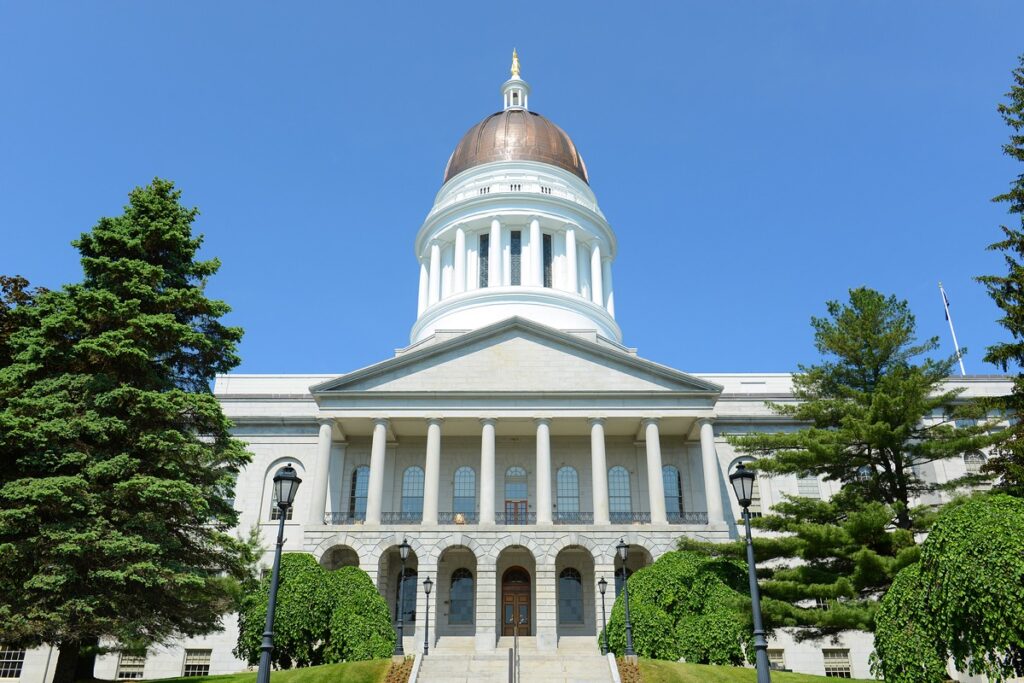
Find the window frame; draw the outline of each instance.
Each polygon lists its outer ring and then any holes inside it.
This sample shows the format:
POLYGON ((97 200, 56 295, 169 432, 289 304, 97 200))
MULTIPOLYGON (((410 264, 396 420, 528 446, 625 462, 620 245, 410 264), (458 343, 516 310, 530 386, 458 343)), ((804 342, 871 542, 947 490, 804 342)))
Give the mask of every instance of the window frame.
POLYGON ((583 584, 582 573, 574 567, 565 567, 559 573, 557 584, 557 618, 559 624, 572 625, 584 625, 586 621, 583 594, 583 584), (578 621, 574 614, 572 619, 565 619, 566 609, 578 613, 578 621), (572 585, 574 593, 566 596, 566 587, 572 585))
POLYGON ((452 572, 449 585, 449 597, 448 624, 455 626, 470 626, 475 624, 475 578, 472 571, 464 567, 460 567, 452 572), (466 615, 468 620, 459 619, 453 620, 456 610, 456 603, 460 604, 460 615, 466 615), (463 585, 459 587, 460 597, 456 597, 456 581, 469 581, 468 589, 463 585), (462 591, 468 590, 468 594, 462 596, 462 591), (466 604, 463 609, 463 602, 466 604))
POLYGON ((368 489, 370 469, 368 465, 358 465, 353 468, 350 478, 349 505, 348 511, 350 519, 357 519, 364 520, 366 515, 366 509, 368 501, 368 489), (359 475, 365 472, 365 478, 361 479, 359 475), (362 495, 359 494, 362 489, 362 495))

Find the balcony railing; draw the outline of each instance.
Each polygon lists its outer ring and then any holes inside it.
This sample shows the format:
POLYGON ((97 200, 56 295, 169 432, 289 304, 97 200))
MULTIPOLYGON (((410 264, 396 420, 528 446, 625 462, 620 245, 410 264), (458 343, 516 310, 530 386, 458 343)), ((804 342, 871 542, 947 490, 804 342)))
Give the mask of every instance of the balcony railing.
POLYGON ((420 524, 422 517, 422 512, 382 512, 381 519, 382 524, 420 524))
POLYGON ((474 512, 438 512, 438 524, 453 524, 457 525, 470 524, 474 524, 478 523, 478 515, 474 512))
POLYGON ((497 524, 514 525, 527 525, 536 523, 536 514, 533 512, 515 512, 511 513, 496 513, 495 520, 497 524))
POLYGON ((613 524, 650 523, 651 516, 649 512, 610 512, 610 522, 613 524))
POLYGON ((555 524, 593 524, 593 513, 589 512, 555 512, 553 516, 553 520, 555 524))
POLYGON ((362 524, 365 520, 365 513, 350 514, 349 512, 332 512, 324 514, 324 523, 327 525, 343 525, 362 524))
POLYGON ((683 511, 685 512, 668 513, 667 517, 670 524, 708 524, 708 516, 707 512, 683 511))

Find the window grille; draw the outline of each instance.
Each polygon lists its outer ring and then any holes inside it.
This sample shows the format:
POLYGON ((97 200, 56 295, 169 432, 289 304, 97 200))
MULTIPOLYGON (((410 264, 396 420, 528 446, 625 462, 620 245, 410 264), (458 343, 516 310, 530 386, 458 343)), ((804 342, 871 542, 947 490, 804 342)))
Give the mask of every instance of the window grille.
POLYGON ((785 669, 784 649, 767 649, 767 652, 770 668, 774 670, 780 670, 785 669))
POLYGON ((146 658, 146 654, 136 655, 121 653, 117 669, 116 676, 117 680, 124 680, 139 679, 143 678, 144 668, 146 658))
POLYGON ((564 514, 574 514, 579 512, 579 483, 577 471, 573 467, 567 466, 559 469, 556 476, 557 498, 557 510, 559 515, 564 514))
POLYGON ((349 505, 349 514, 351 518, 361 520, 365 519, 368 495, 369 470, 368 466, 364 465, 354 468, 351 478, 350 500, 349 505))
POLYGON ((582 578, 577 569, 567 568, 560 572, 558 584, 558 617, 559 623, 568 624, 584 624, 583 603, 582 578))
MULTIPOLYGON (((275 521, 280 520, 281 516, 281 509, 278 505, 278 500, 276 487, 272 485, 271 488, 271 503, 270 520, 275 521)), ((294 505, 292 505, 287 507, 286 520, 293 520, 294 505)))
POLYGON ((521 256, 522 246, 521 231, 511 231, 510 245, 511 247, 511 285, 521 285, 521 256))
POLYGON ((815 607, 818 609, 827 610, 831 607, 827 598, 819 597, 815 597, 815 607))
POLYGON ((800 477, 797 482, 798 495, 804 497, 816 499, 820 499, 820 491, 818 478, 814 476, 809 476, 805 477, 800 477))
POLYGON ((489 274, 489 234, 481 234, 479 241, 479 249, 478 253, 479 267, 479 287, 487 287, 489 274))
POLYGON ((610 512, 615 513, 632 513, 630 486, 630 476, 628 470, 620 466, 610 468, 608 476, 609 496, 609 502, 610 512))
POLYGON ((413 466, 406 469, 403 476, 402 493, 402 514, 413 516, 422 514, 423 505, 424 483, 424 470, 417 466, 413 466))
POLYGON ((467 568, 459 568, 452 573, 451 586, 449 596, 449 602, 448 623, 454 625, 469 625, 474 623, 474 581, 472 573, 467 568))
MULTIPOLYGON (((397 600, 399 591, 401 591, 401 601, 403 618, 405 623, 408 624, 416 621, 416 600, 418 587, 417 582, 418 573, 416 569, 412 568, 406 568, 404 583, 401 579, 401 570, 396 576, 396 609, 398 604, 397 600)), ((394 616, 396 621, 398 617, 397 612, 394 616)))
POLYGON ((26 652, 24 649, 18 649, 0 645, 0 678, 21 678, 23 666, 26 652))
POLYGON ((552 287, 552 237, 548 234, 543 234, 543 285, 548 288, 552 287))
POLYGON ((184 677, 199 676, 207 676, 210 672, 210 665, 212 653, 212 649, 185 649, 185 655, 183 673, 184 677))
POLYGON ((453 513, 473 516, 476 507, 475 502, 476 487, 475 480, 475 471, 470 467, 465 466, 457 468, 454 479, 453 513))
POLYGON ((972 452, 966 454, 963 456, 966 468, 967 474, 974 475, 980 474, 982 466, 985 464, 986 460, 985 456, 980 452, 972 452))
POLYGON ((669 465, 663 467, 662 471, 666 510, 669 515, 678 515, 682 513, 682 502, 681 479, 678 468, 669 465))
POLYGON ((852 678, 848 649, 823 649, 822 652, 824 663, 825 677, 848 678, 852 678))

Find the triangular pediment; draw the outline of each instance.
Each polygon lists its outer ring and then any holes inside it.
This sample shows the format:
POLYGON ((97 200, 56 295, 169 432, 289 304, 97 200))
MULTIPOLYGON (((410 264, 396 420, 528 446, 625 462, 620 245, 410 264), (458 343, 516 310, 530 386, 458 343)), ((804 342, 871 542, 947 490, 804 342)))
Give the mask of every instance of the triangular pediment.
POLYGON ((637 357, 627 351, 591 341, 523 319, 511 318, 490 326, 415 350, 311 388, 318 395, 334 392, 546 392, 682 392, 700 394, 717 394, 722 390, 718 385, 637 357))

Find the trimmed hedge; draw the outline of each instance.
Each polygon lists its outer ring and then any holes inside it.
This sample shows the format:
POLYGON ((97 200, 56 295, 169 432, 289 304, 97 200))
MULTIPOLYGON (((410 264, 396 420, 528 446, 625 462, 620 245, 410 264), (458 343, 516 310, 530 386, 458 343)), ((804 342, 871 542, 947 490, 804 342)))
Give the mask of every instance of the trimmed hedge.
MULTIPOLYGON (((640 657, 675 661, 681 658, 692 663, 740 665, 753 654, 746 572, 743 566, 729 560, 708 557, 691 551, 674 551, 664 555, 652 564, 629 577, 630 609, 634 649, 640 657)), ((614 605, 608 625, 609 645, 620 656, 625 650, 624 599, 620 593, 614 605)))
MULTIPOLYGON (((388 657, 394 648, 395 638, 387 605, 366 573, 354 566, 328 572, 311 555, 304 553, 284 553, 282 557, 275 615, 273 664, 281 669, 388 657)), ((253 665, 258 663, 269 595, 270 575, 261 580, 259 590, 244 596, 239 617, 239 637, 235 655, 253 665)))

